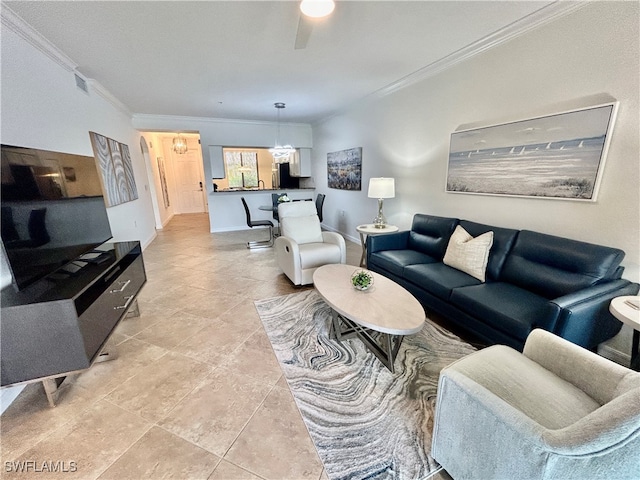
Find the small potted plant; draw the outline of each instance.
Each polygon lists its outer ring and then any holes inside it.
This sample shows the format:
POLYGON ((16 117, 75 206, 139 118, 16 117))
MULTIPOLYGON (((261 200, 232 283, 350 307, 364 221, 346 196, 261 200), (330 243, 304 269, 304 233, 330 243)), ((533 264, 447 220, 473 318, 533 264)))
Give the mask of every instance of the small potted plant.
POLYGON ((285 194, 280 196, 279 196, 277 200, 279 204, 280 203, 290 202, 290 201, 289 197, 285 194))
POLYGON ((374 282, 374 278, 370 271, 362 270, 356 270, 351 277, 351 282, 354 288, 361 291, 364 291, 368 289, 372 286, 374 282))

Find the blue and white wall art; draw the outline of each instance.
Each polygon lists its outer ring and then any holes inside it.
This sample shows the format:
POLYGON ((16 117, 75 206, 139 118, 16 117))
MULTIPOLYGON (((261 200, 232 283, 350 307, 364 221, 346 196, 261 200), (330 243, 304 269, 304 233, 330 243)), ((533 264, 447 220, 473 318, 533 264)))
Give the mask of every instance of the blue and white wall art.
POLYGON ((446 192, 533 197, 595 201, 601 178, 618 103, 616 102, 547 116, 509 123, 454 132, 451 136, 446 192))

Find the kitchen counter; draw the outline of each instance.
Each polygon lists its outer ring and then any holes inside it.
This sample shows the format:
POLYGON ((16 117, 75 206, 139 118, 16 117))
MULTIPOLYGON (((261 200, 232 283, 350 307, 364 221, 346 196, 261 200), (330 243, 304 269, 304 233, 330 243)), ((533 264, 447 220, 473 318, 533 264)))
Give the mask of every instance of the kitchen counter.
POLYGON ((213 192, 210 194, 227 193, 262 193, 266 192, 269 193, 286 192, 309 191, 313 192, 316 189, 312 188, 304 188, 282 189, 267 189, 249 188, 243 189, 237 188, 239 189, 224 189, 213 192))
POLYGON ((252 220, 270 220, 277 224, 273 217, 273 212, 260 210, 259 206, 272 205, 272 193, 285 194, 292 200, 315 200, 315 188, 299 188, 297 189, 271 189, 221 190, 210 193, 209 210, 211 232, 219 232, 249 229, 246 220, 246 215, 240 197, 244 197, 250 210, 252 220))

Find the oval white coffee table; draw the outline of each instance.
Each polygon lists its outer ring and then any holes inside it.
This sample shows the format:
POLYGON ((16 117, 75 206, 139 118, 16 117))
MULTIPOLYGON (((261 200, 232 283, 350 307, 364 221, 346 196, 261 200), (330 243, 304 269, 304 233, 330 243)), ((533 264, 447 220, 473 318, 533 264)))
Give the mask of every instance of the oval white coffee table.
POLYGON ((367 347, 390 371, 394 373, 394 362, 404 336, 417 333, 422 329, 426 318, 424 310, 420 303, 404 288, 391 280, 374 272, 370 272, 374 278, 374 284, 369 290, 359 291, 352 287, 350 278, 353 273, 364 269, 350 265, 334 264, 320 267, 314 272, 313 283, 319 294, 332 309, 331 337, 339 341, 356 335, 367 347))

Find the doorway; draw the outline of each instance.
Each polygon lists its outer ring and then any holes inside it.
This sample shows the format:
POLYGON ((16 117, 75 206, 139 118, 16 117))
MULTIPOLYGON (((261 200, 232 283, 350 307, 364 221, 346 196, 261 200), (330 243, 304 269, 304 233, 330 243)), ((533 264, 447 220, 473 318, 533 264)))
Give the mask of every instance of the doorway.
POLYGON ((141 148, 147 161, 149 181, 153 186, 152 191, 154 199, 153 205, 156 218, 156 228, 161 229, 177 214, 202 213, 208 213, 208 196, 204 185, 204 168, 200 143, 200 136, 198 132, 188 133, 168 132, 142 132, 141 148), (179 135, 186 138, 187 144, 187 153, 179 154, 173 150, 173 139, 179 135))
POLYGON ((187 138, 188 151, 183 154, 177 154, 171 150, 174 175, 176 182, 176 214, 197 213, 203 213, 207 212, 207 206, 206 197, 204 189, 204 175, 202 158, 199 141, 195 138, 187 138))

